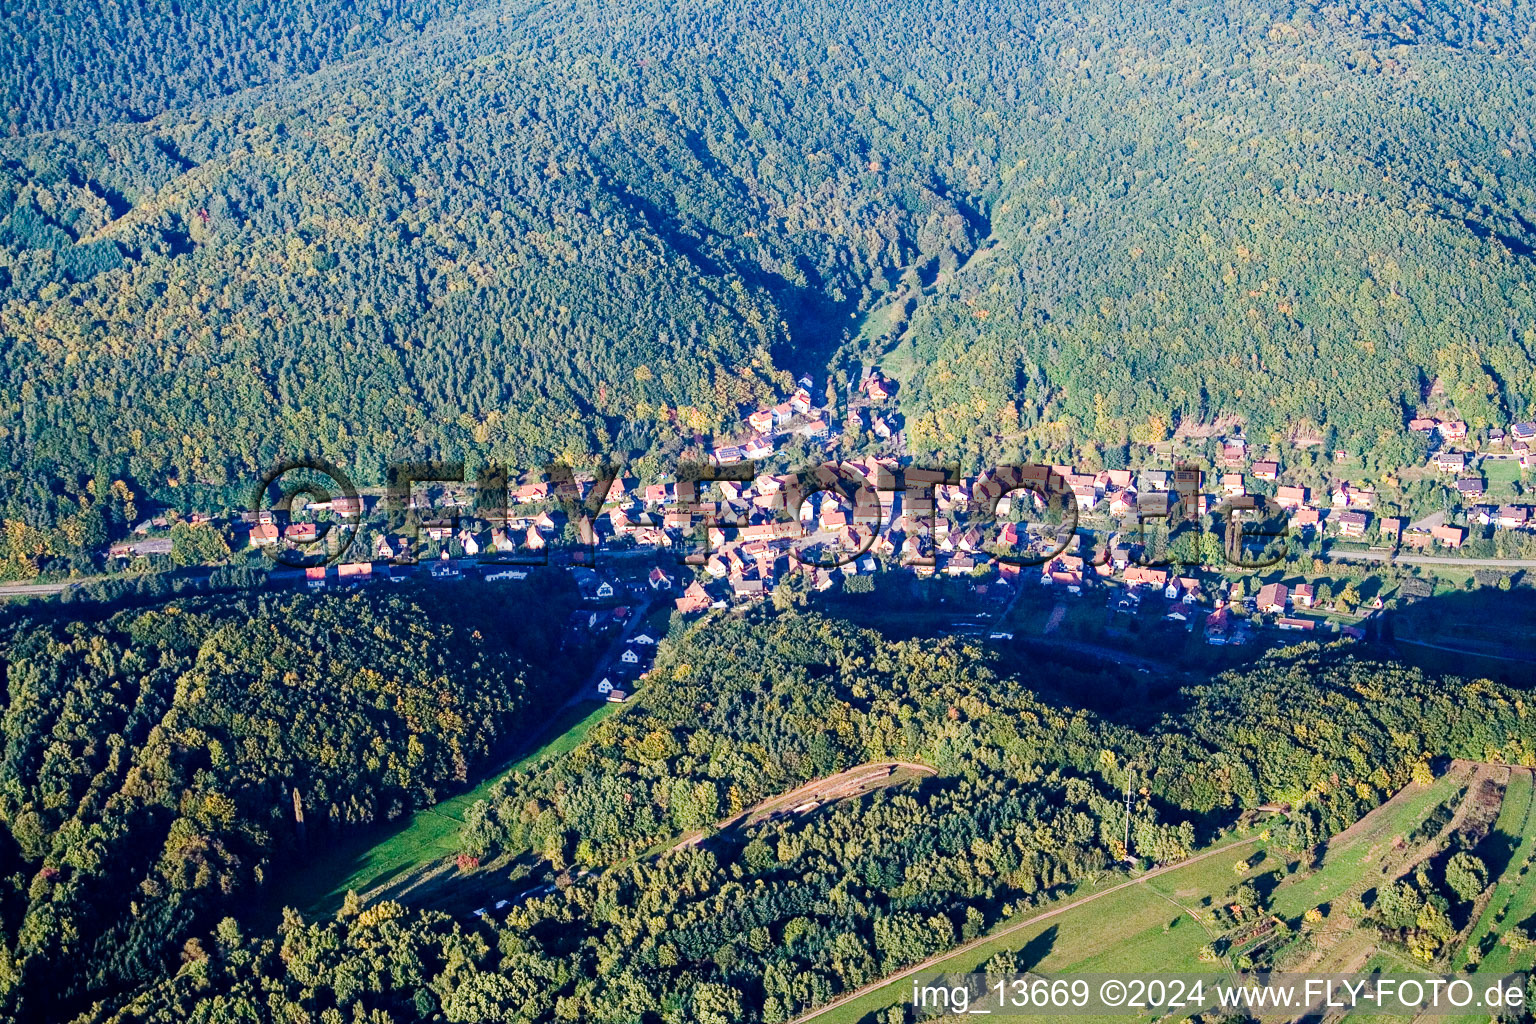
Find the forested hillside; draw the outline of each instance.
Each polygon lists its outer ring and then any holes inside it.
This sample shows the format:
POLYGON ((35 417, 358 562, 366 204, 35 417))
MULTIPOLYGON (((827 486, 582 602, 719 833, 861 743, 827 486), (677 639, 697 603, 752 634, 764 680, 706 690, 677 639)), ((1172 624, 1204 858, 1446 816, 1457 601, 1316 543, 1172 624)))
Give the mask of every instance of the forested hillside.
POLYGON ((943 281, 917 311, 909 333, 914 443, 971 459, 1007 453, 1005 438, 1024 428, 1036 442, 1059 436, 1101 443, 1161 440, 1175 430, 1230 418, 1262 442, 1316 435, 1397 468, 1413 449, 1401 425, 1437 378, 1474 431, 1536 410, 1536 308, 1532 292, 1536 210, 1529 120, 1518 112, 1532 105, 1532 7, 1514 4, 1495 31, 1469 7, 1198 6, 1184 20, 1155 5, 1117 4, 1111 12, 1074 6, 1037 29, 1039 49, 1029 68, 1026 112, 991 213, 997 254, 943 281))
POLYGON ((8 58, 0 74, 0 125, 10 135, 121 121, 143 121, 168 109, 308 73, 357 51, 419 30, 433 17, 454 11, 454 4, 416 0, 325 0, 280 3, 267 0, 169 2, 165 0, 81 0, 64 5, 39 0, 15 0, 0 13, 0 51, 8 58))
MULTIPOLYGON (((141 43, 150 27, 183 17, 155 7, 119 47, 103 44, 87 59, 99 77, 24 57, 12 41, 13 91, 52 97, 62 82, 96 82, 86 121, 189 103, 146 121, 27 133, 0 144, 0 496, 12 521, 48 529, 99 501, 108 481, 180 506, 233 501, 279 455, 325 455, 368 484, 400 456, 494 457, 524 469, 548 458, 675 451, 697 434, 737 427, 741 413, 808 369, 819 388, 886 356, 902 377, 911 446, 967 460, 1153 438, 1226 416, 1259 437, 1314 430, 1384 459, 1402 455, 1401 424, 1435 377, 1474 429, 1533 409, 1532 227, 1536 222, 1528 112, 1535 75, 1530 4, 1353 9, 1199 3, 485 5, 420 21, 417 5, 311 5, 309 44, 278 49, 277 67, 320 70, 226 96, 198 97, 281 76, 246 51, 206 41, 183 48, 141 43), (891 303, 906 311, 852 340, 861 313, 891 303), (186 63, 142 74, 152 51, 186 63)), ((83 45, 121 34, 110 18, 70 22, 83 45)), ((23 12, 11 40, 54 38, 23 12)), ((14 122, 31 126, 48 102, 21 100, 14 122)))
POLYGON ((530 666, 530 652, 547 649, 559 634, 559 600, 548 613, 519 611, 515 633, 497 602, 458 603, 452 596, 358 594, 347 597, 278 596, 180 601, 73 625, 16 624, 4 644, 3 758, 0 762, 0 1017, 45 1020, 177 970, 181 956, 225 914, 248 908, 272 865, 351 826, 387 820, 439 798, 498 745, 526 731, 530 718, 565 699, 560 676, 530 666))
POLYGON ((91 1019, 212 1021, 336 1008, 342 1016, 385 1012, 394 1020, 534 1020, 776 1022, 950 946, 1109 867, 1120 857, 1125 769, 1137 771, 1132 851, 1137 857, 1176 862, 1246 809, 1277 800, 1296 805, 1279 841, 1299 851, 1348 824, 1447 754, 1531 761, 1536 747, 1522 695, 1487 683, 1428 679, 1412 671, 1305 646, 1183 693, 1155 729, 1142 734, 1090 714, 1041 702, 979 650, 960 641, 896 642, 815 615, 784 615, 714 623, 666 646, 638 705, 602 723, 570 754, 509 780, 465 835, 474 852, 529 852, 570 870, 553 892, 535 895, 473 927, 389 903, 347 910, 339 921, 307 923, 290 914, 278 939, 243 938, 231 922, 180 976, 146 990, 121 1013, 91 1019), (624 858, 816 776, 863 761, 919 757, 939 769, 935 778, 751 826, 700 846, 624 858))
MULTIPOLYGON (((1150 791, 1132 845, 1154 859, 1175 857, 1213 824, 1226 824, 1239 810, 1275 800, 1297 804, 1293 825, 1317 839, 1343 826, 1407 780, 1426 756, 1448 755, 1522 762, 1536 755, 1536 734, 1525 724, 1523 696, 1490 683, 1429 680, 1416 671, 1308 648, 1181 692, 1176 704, 1150 728, 1134 729, 1068 705, 1048 703, 972 643, 960 640, 895 642, 820 615, 782 615, 760 619, 711 619, 662 652, 640 709, 601 725, 580 749, 532 774, 506 779, 498 796, 471 815, 465 840, 476 855, 532 850, 559 865, 589 866, 630 856, 661 838, 704 827, 776 793, 865 762, 912 759, 936 766, 943 776, 1034 778, 1043 769, 1103 776, 1110 805, 1128 759, 1150 791)), ((1054 692, 1069 693, 1095 677, 1052 666, 1054 692)), ((1090 848, 1112 848, 1112 830, 1084 838, 1090 848)), ((1108 805, 1078 799, 1104 820, 1108 805)))

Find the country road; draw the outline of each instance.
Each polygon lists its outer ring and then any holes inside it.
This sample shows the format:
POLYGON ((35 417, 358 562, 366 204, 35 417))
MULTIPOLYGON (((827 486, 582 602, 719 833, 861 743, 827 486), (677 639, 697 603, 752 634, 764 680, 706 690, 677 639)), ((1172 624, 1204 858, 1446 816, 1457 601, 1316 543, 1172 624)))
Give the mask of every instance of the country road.
POLYGON ((1215 848, 1178 862, 1154 868, 1137 878, 1126 881, 1099 892, 1060 904, 1033 916, 945 951, 919 963, 861 987, 792 1020, 789 1024, 802 1024, 875 991, 918 973, 933 969, 943 962, 993 941, 1127 888, 1142 884, 1148 880, 1259 841, 1259 835, 1215 848))
POLYGON ((1536 559, 1507 559, 1435 556, 1375 551, 1334 551, 1327 552, 1326 557, 1330 560, 1349 560, 1431 565, 1450 565, 1480 568, 1536 568, 1536 559))
POLYGON ((14 583, 0 585, 0 597, 41 596, 57 594, 79 582, 90 582, 99 577, 91 577, 86 579, 49 583, 28 584, 14 583))
MULTIPOLYGON (((131 580, 135 578, 121 574, 101 575, 78 577, 61 581, 38 583, 19 582, 0 584, 0 599, 19 597, 56 595, 72 587, 81 587, 96 583, 131 580)), ((159 573, 164 577, 191 581, 199 584, 206 583, 214 567, 199 566, 159 573)), ((299 582, 305 578, 301 569, 268 569, 264 583, 273 585, 299 582)))

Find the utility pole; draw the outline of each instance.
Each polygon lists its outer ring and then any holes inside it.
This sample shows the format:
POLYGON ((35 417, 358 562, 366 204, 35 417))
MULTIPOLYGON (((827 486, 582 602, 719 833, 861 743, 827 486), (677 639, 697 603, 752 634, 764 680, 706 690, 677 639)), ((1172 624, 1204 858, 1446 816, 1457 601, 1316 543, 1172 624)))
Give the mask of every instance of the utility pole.
POLYGON ((1130 834, 1130 827, 1132 792, 1132 778, 1133 772, 1131 763, 1127 763, 1126 768, 1127 774, 1125 798, 1124 847, 1127 860, 1131 859, 1129 838, 1130 834))

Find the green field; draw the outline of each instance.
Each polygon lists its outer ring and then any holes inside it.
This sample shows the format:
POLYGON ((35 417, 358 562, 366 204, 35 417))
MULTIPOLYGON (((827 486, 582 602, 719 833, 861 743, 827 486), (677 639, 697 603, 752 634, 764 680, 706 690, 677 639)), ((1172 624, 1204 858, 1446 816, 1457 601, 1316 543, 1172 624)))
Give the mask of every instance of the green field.
POLYGON ((1513 958, 1508 948, 1497 941, 1496 936, 1516 926, 1530 927, 1528 921, 1536 912, 1536 873, 1531 870, 1536 857, 1536 808, 1533 804, 1533 787, 1530 772, 1515 772, 1506 791, 1504 803, 1487 846, 1502 843, 1508 852, 1503 871, 1486 906, 1469 936, 1468 941, 1454 961, 1458 970, 1466 964, 1468 951, 1481 948, 1485 952, 1478 972, 1496 974, 1509 971, 1530 969, 1532 958, 1530 950, 1513 958))
POLYGON ((1509 484, 1521 480, 1522 471, 1518 459, 1492 459, 1484 458, 1479 467, 1485 478, 1490 492, 1512 493, 1509 484))
POLYGON ((1447 773, 1428 786, 1408 790, 1326 845, 1319 869, 1307 875, 1293 876, 1275 890, 1273 904, 1274 911, 1286 919, 1299 918, 1309 909, 1330 904, 1380 877, 1383 854, 1395 839, 1410 832, 1439 805, 1455 796, 1463 782, 1447 773))
MULTIPOLYGON (((1189 913, 1206 893, 1228 889, 1243 876, 1234 871, 1234 864, 1254 857, 1258 845, 1250 841, 1218 855, 1119 890, 991 940, 944 960, 934 971, 957 973, 976 971, 998 951, 1020 951, 1021 969, 1051 973, 1124 971, 1208 973, 1216 968, 1198 961, 1198 951, 1214 937, 1189 913)), ((910 979, 899 980, 818 1017, 819 1024, 860 1024, 871 1014, 909 998, 910 979)), ((1045 908, 1028 911, 1022 920, 1050 912, 1045 908)), ((1081 889, 1068 899, 1091 895, 1092 887, 1081 889)), ((1072 1017, 1076 1022, 1098 1018, 1072 1017)), ((1050 1018, 1030 1017, 1037 1022, 1050 1018)))
MULTIPOLYGON (((1199 961, 1198 950, 1218 937, 1205 909, 1241 879, 1283 870, 1287 875, 1272 894, 1271 912, 1297 924, 1306 910, 1340 901, 1375 884, 1397 839, 1415 830, 1439 805, 1455 800, 1467 780, 1465 772, 1444 775, 1428 786, 1407 788, 1328 845, 1316 870, 1299 875, 1263 842, 1248 842, 1201 861, 1153 877, 994 938, 942 962, 934 971, 961 973, 979 971, 988 958, 1001 951, 1021 951, 1021 968, 1046 973, 1138 972, 1151 974, 1211 973, 1219 967, 1199 961), (1250 862, 1246 874, 1234 870, 1239 861, 1250 862)), ((887 985, 816 1018, 819 1024, 868 1024, 876 1012, 910 998, 910 978, 887 985)), ((1411 965, 1385 952, 1372 961, 1386 969, 1405 970, 1411 965)), ((1093 894, 1089 888, 1080 890, 1067 900, 1093 894)), ((1028 911, 1023 921, 1050 910, 1028 911)))
POLYGON ((288 905, 299 906, 307 914, 333 914, 340 906, 348 889, 363 893, 457 852, 457 833, 470 806, 486 797, 495 783, 511 772, 573 749, 597 723, 615 711, 620 705, 582 703, 564 709, 541 733, 551 737, 535 749, 491 772, 475 787, 408 816, 381 829, 372 829, 339 843, 286 874, 271 895, 273 913, 288 905))

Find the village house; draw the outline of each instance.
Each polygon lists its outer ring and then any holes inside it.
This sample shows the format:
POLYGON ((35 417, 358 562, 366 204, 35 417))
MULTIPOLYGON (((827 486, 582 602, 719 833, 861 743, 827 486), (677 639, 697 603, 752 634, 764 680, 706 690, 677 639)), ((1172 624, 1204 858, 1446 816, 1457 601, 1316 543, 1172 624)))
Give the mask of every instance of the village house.
POLYGON ((1276 583, 1263 585, 1257 599, 1257 608, 1260 612, 1273 613, 1284 613, 1286 606, 1288 594, 1288 589, 1284 584, 1276 583))
POLYGON ((1295 586, 1292 591, 1292 599, 1294 604, 1301 607, 1309 608, 1313 607, 1315 600, 1315 589, 1313 585, 1303 583, 1295 586))
POLYGON ((1399 539, 1404 525, 1404 519, 1396 517, 1383 517, 1378 522, 1378 532, 1383 539, 1395 541, 1399 539))
POLYGON ((1166 586, 1169 576, 1167 570, 1137 566, 1130 566, 1125 569, 1123 579, 1127 586, 1133 588, 1140 586, 1147 586, 1161 589, 1166 586))
POLYGON ((702 585, 695 581, 689 585, 682 597, 676 599, 674 603, 678 611, 685 614, 693 614, 707 610, 712 605, 712 599, 702 585))
POLYGON ((1467 531, 1461 527, 1446 525, 1440 525, 1432 528, 1431 534, 1436 541, 1449 548, 1457 548, 1461 547, 1467 531))
POLYGON ((840 509, 833 507, 822 512, 819 519, 820 530, 828 532, 840 530, 847 526, 849 522, 847 515, 840 509))
POLYGON ((763 581, 758 579, 734 578, 731 583, 732 592, 737 599, 748 600, 759 599, 767 592, 763 581))
POLYGON ((1369 521, 1369 514, 1358 511, 1347 511, 1340 514, 1337 518, 1337 527, 1340 534, 1345 537, 1356 538, 1364 537, 1369 521))
POLYGON ((1123 489, 1131 487, 1134 476, 1130 470, 1118 469, 1111 469, 1104 472, 1106 486, 1110 488, 1123 489))
POLYGON ((1457 480, 1455 484, 1456 491, 1461 498, 1466 499, 1482 497, 1486 490, 1485 482, 1480 478, 1465 478, 1457 480))
POLYGON ((269 523, 261 523, 251 528, 249 536, 249 544, 254 547, 265 547, 275 544, 278 539, 278 532, 277 527, 269 523))
POLYGON ((1435 454, 1432 460, 1434 467, 1441 472, 1459 473, 1466 467, 1466 457, 1464 453, 1443 451, 1435 454))
POLYGON ((170 555, 174 544, 169 537, 160 537, 141 540, 129 543, 121 543, 113 545, 109 548, 109 557, 125 559, 141 557, 170 555))
POLYGON ((1499 509, 1496 522, 1499 527, 1510 529, 1517 529, 1524 528, 1529 521, 1530 511, 1527 507, 1507 505, 1499 509))
POLYGON ((1319 510, 1310 508, 1299 508, 1289 520, 1289 527, 1294 531, 1303 533, 1320 527, 1322 520, 1322 514, 1319 510))
POLYGON ((1081 573, 1074 571, 1054 571, 1049 574, 1049 583, 1053 585, 1062 585, 1071 593, 1076 595, 1082 593, 1083 579, 1081 573))
POLYGON ((966 486, 955 484, 938 484, 933 488, 936 507, 941 512, 949 512, 969 502, 969 491, 966 486))
POLYGON ((1442 436, 1449 440, 1455 440, 1463 438, 1467 435, 1467 426, 1465 422, 1459 420, 1441 421, 1436 428, 1442 436))
POLYGON ((1267 481, 1276 481, 1279 473, 1279 463, 1274 461, 1258 461, 1253 464, 1252 469, 1253 474, 1256 479, 1267 481))
POLYGON ((1308 491, 1307 487, 1286 485, 1278 487, 1275 500, 1282 509, 1298 509, 1305 505, 1308 499, 1308 491))
POLYGON ((1213 645, 1224 645, 1228 643, 1232 632, 1232 619, 1229 608, 1223 606, 1208 614, 1204 624, 1204 630, 1206 642, 1213 645))

